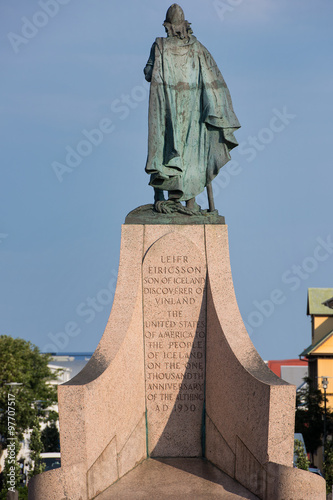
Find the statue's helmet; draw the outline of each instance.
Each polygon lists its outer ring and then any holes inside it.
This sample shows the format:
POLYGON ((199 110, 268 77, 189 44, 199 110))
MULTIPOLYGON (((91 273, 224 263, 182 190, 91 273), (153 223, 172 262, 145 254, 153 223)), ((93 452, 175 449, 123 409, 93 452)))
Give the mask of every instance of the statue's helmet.
POLYGON ((172 4, 167 11, 166 16, 165 22, 175 25, 179 25, 185 21, 185 17, 183 9, 177 4, 172 4))
POLYGON ((167 11, 165 20, 163 24, 167 32, 168 36, 175 36, 182 39, 188 39, 189 35, 193 33, 190 27, 190 24, 185 18, 183 9, 177 4, 172 4, 167 11))

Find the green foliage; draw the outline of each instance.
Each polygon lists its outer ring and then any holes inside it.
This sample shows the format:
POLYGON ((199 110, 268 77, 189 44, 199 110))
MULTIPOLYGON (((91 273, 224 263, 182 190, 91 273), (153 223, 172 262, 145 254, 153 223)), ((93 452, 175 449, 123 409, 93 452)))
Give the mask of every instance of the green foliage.
POLYGON ((43 472, 45 468, 45 462, 44 464, 40 455, 43 450, 43 444, 41 438, 41 433, 38 418, 36 418, 32 431, 30 439, 30 458, 33 463, 33 467, 29 474, 30 478, 34 476, 43 472))
MULTIPOLYGON (((306 448, 312 455, 316 452, 317 448, 322 445, 323 424, 324 412, 324 397, 321 391, 315 388, 314 387, 310 379, 304 379, 309 385, 297 393, 296 400, 295 432, 302 433, 305 442, 306 448)), ((328 431, 332 425, 333 416, 331 411, 327 409, 326 417, 328 431)))
POLYGON ((60 452, 60 438, 58 429, 55 423, 56 422, 52 422, 46 426, 43 430, 41 434, 41 437, 44 449, 44 452, 60 452))
POLYGON ((19 500, 28 500, 28 487, 24 486, 22 486, 18 488, 19 498, 19 500))
POLYGON ((326 441, 325 451, 324 472, 325 480, 326 478, 326 483, 327 493, 331 493, 332 491, 333 477, 333 443, 332 441, 328 441, 327 443, 326 441))
POLYGON ((303 444, 300 440, 296 439, 294 441, 294 452, 296 456, 296 467, 300 469, 307 470, 309 469, 309 465, 310 463, 306 455, 303 444))
MULTIPOLYGON (((17 490, 19 495, 18 494, 19 500, 28 500, 28 487, 24 486, 20 486, 17 490)), ((2 489, 0 493, 0 500, 6 500, 7 498, 7 489, 2 489)))
MULTIPOLYGON (((57 403, 57 387, 49 383, 57 377, 61 370, 53 374, 48 365, 52 356, 45 354, 41 354, 38 348, 29 342, 22 339, 15 339, 8 336, 0 336, 0 406, 1 410, 0 415, 0 457, 2 452, 11 442, 9 438, 13 436, 13 428, 17 443, 17 453, 20 447, 19 443, 23 438, 23 433, 29 429, 33 429, 31 436, 31 457, 35 464, 32 475, 42 472, 45 467, 40 458, 43 447, 40 431, 40 421, 57 420, 57 412, 51 412, 47 417, 43 410, 57 403), (15 423, 11 431, 8 427, 8 415, 14 415, 15 423), (11 386, 5 385, 14 382, 22 385, 11 386), (11 401, 9 413, 7 410, 11 401)), ((19 487, 19 500, 27 500, 27 488, 19 487)), ((19 467, 16 460, 16 468, 19 473, 19 467)), ((6 495, 7 486, 5 481, 4 486, 6 495)), ((19 478, 15 483, 19 484, 19 478)))
POLYGON ((20 444, 17 439, 9 443, 8 454, 5 459, 4 468, 4 487, 11 486, 8 482, 9 477, 14 477, 15 479, 15 485, 16 489, 20 484, 21 478, 20 468, 17 460, 17 456, 20 448, 20 444), (9 476, 10 472, 14 470, 14 475, 9 476))
POLYGON ((32 427, 36 414, 36 410, 33 404, 35 401, 39 401, 39 409, 43 410, 57 402, 57 394, 56 387, 47 383, 57 377, 51 371, 48 365, 51 358, 49 354, 41 354, 38 348, 29 342, 19 338, 15 339, 4 335, 0 337, 0 408, 4 410, 0 414, 0 434, 2 437, 1 449, 6 449, 8 436, 8 430, 6 410, 8 406, 8 394, 13 394, 15 398, 15 430, 18 440, 22 441, 24 431, 32 427), (4 385, 11 382, 21 383, 21 386, 12 387, 4 385))
POLYGON ((20 444, 16 438, 16 440, 9 443, 8 454, 5 460, 3 474, 3 484, 0 496, 0 500, 5 500, 7 495, 8 489, 10 487, 16 487, 14 488, 19 491, 19 500, 27 499, 27 489, 20 486, 22 478, 20 467, 17 460, 17 455, 20 448, 20 444), (13 478, 15 479, 15 486, 13 484, 9 483, 9 479, 13 478), (10 471, 14 471, 14 474, 9 475, 10 471), (26 494, 24 497, 24 492, 26 489, 26 494))

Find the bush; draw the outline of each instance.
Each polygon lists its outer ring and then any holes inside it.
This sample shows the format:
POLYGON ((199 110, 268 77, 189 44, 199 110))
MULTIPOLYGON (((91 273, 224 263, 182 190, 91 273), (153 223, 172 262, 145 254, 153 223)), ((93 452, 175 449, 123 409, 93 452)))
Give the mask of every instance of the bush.
MULTIPOLYGON (((26 486, 22 486, 20 487, 17 490, 19 494, 19 500, 28 500, 28 487, 26 486)), ((7 498, 7 492, 8 492, 7 488, 5 488, 1 490, 0 495, 0 500, 6 500, 7 498)))
POLYGON ((296 467, 300 469, 307 470, 309 469, 309 463, 310 463, 306 455, 303 444, 300 440, 296 439, 295 438, 294 445, 294 452, 296 456, 296 467))

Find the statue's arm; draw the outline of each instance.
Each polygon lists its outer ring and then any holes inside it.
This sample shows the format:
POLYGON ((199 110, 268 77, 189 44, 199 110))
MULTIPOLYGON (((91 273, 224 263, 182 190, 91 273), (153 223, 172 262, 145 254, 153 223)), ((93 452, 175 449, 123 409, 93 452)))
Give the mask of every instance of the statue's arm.
POLYGON ((155 41, 151 48, 150 55, 146 65, 144 69, 145 79, 149 82, 151 82, 152 74, 155 58, 155 47, 156 43, 155 41))

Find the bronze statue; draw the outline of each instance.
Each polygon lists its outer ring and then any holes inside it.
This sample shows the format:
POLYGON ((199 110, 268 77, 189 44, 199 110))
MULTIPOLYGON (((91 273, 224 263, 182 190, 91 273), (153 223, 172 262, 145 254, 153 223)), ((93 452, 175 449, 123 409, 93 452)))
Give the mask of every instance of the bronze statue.
POLYGON ((167 38, 157 38, 152 47, 149 59, 144 70, 146 80, 151 82, 149 105, 149 129, 148 152, 146 171, 151 176, 149 184, 154 187, 155 197, 155 210, 161 213, 171 213, 177 211, 191 215, 200 211, 200 207, 195 203, 195 197, 207 187, 210 211, 214 211, 214 204, 211 183, 219 171, 230 159, 229 151, 238 145, 233 133, 241 126, 234 112, 229 91, 221 74, 211 54, 194 36, 189 22, 185 20, 184 13, 180 5, 174 4, 168 9, 164 26, 167 33, 167 38), (168 191, 168 200, 164 199, 163 191, 168 191), (181 201, 186 201, 186 207, 182 205, 181 201))

